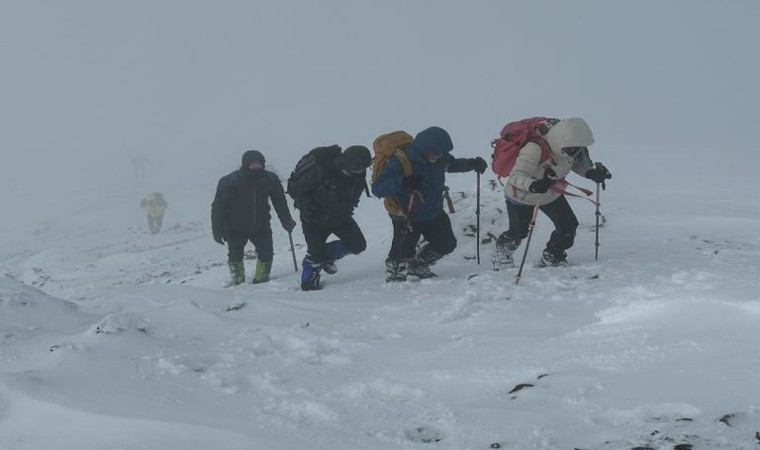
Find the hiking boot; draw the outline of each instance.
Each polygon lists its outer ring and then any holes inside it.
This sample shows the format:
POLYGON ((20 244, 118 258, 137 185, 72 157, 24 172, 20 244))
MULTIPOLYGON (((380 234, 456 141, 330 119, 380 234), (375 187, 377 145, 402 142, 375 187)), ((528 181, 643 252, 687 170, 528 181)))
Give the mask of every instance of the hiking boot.
POLYGON ((438 275, 431 271, 430 265, 420 262, 414 260, 416 259, 410 259, 408 266, 408 275, 419 277, 421 279, 426 279, 436 277, 438 275))
POLYGON ((412 275, 424 279, 435 277, 438 276, 430 270, 430 267, 436 263, 444 255, 441 255, 432 249, 430 245, 425 245, 415 256, 408 261, 408 275, 412 275))
POLYGON ((539 267, 553 267, 566 266, 568 263, 566 258, 568 254, 564 251, 560 251, 556 253, 547 248, 543 251, 541 259, 539 263, 539 267))
POLYGON ((494 272, 504 269, 511 268, 515 266, 513 257, 513 253, 518 247, 521 241, 520 239, 514 239, 508 236, 507 232, 503 232, 496 241, 493 253, 491 258, 494 272))
POLYGON ((317 290, 321 289, 320 282, 320 273, 322 268, 320 263, 315 263, 310 260, 308 256, 302 261, 301 286, 302 290, 305 291, 317 290))
POLYGON ((386 268, 385 272, 386 276, 385 282, 400 282, 407 281, 407 263, 402 260, 394 260, 389 258, 385 260, 386 268))
POLYGON ((272 264, 272 262, 264 262, 260 260, 257 260, 254 276, 252 282, 253 284, 264 283, 270 281, 270 275, 272 264))
POLYGON ((245 267, 243 261, 237 262, 228 262, 229 271, 230 271, 231 280, 230 284, 231 286, 238 285, 245 283, 245 267))
POLYGON ((326 261, 322 263, 322 269, 328 274, 332 275, 337 273, 338 271, 337 264, 336 266, 335 261, 326 261))
POLYGON ((491 256, 491 260, 494 271, 498 271, 515 267, 513 255, 513 251, 496 245, 491 256))

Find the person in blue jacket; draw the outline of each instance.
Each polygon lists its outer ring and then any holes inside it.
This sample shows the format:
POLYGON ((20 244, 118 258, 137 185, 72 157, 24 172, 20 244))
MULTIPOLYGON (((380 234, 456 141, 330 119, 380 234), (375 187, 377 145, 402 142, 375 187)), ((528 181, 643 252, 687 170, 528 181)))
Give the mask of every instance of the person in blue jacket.
POLYGON ((403 150, 411 163, 412 173, 405 178, 401 162, 395 154, 388 161, 372 184, 372 193, 378 197, 394 197, 405 210, 404 216, 391 215, 393 226, 393 240, 386 264, 386 282, 406 281, 408 275, 424 278, 436 277, 429 267, 456 248, 457 242, 453 232, 450 220, 443 207, 446 172, 463 172, 476 171, 483 174, 489 165, 483 158, 454 158, 451 154, 453 143, 448 133, 440 127, 431 127, 421 131, 403 150), (417 252, 417 244, 422 235, 426 242, 417 252))

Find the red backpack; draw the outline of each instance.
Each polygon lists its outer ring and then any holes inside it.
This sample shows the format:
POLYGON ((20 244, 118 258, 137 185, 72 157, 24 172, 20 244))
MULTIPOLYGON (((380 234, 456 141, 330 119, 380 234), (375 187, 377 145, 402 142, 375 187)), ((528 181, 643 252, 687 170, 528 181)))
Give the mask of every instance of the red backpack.
POLYGON ((500 177, 505 177, 509 175, 514 166, 520 150, 528 141, 533 142, 539 145, 542 151, 540 162, 551 159, 551 151, 548 144, 539 131, 538 125, 548 120, 544 117, 535 117, 509 123, 501 130, 500 137, 490 142, 494 150, 492 156, 492 170, 500 177))

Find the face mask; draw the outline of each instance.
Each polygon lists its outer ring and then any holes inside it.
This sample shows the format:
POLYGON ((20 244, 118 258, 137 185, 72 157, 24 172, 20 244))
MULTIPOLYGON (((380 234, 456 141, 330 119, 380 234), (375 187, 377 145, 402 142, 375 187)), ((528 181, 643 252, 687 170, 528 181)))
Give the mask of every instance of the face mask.
POLYGON ((429 153, 425 155, 425 159, 430 163, 434 163, 440 159, 443 155, 442 153, 438 153, 432 152, 434 153, 429 153))

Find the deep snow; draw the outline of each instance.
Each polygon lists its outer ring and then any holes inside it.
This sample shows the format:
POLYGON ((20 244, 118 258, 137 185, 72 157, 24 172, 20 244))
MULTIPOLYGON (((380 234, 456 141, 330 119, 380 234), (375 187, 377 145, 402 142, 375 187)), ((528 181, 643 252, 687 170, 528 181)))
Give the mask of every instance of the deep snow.
MULTIPOLYGON (((472 174, 448 176, 468 188, 453 193, 457 211, 451 215, 459 241, 458 249, 435 266, 437 279, 389 285, 383 282, 383 261, 389 245, 390 225, 378 200, 363 198, 356 216, 369 241, 367 252, 340 260, 338 275, 326 276, 322 292, 300 292, 285 233, 275 225, 276 255, 271 283, 227 288, 226 250, 211 240, 208 216, 215 181, 178 183, 163 191, 170 204, 162 234, 150 236, 137 202, 151 188, 149 179, 118 183, 107 190, 85 194, 80 209, 10 230, 3 236, 0 287, 0 450, 104 449, 330 449, 634 449, 755 449, 760 448, 760 295, 758 278, 760 200, 733 202, 724 190, 706 189, 645 191, 620 189, 614 178, 603 195, 600 259, 594 262, 594 208, 590 202, 571 200, 582 225, 567 268, 538 269, 534 265, 551 228, 545 216, 540 216, 521 283, 515 287, 514 271, 492 272, 489 261, 491 243, 481 244, 481 266, 475 263, 475 198, 472 174)), ((482 182, 482 238, 504 231, 503 198, 487 175, 482 182)), ((294 233, 299 260, 305 255, 299 226, 294 233)))

